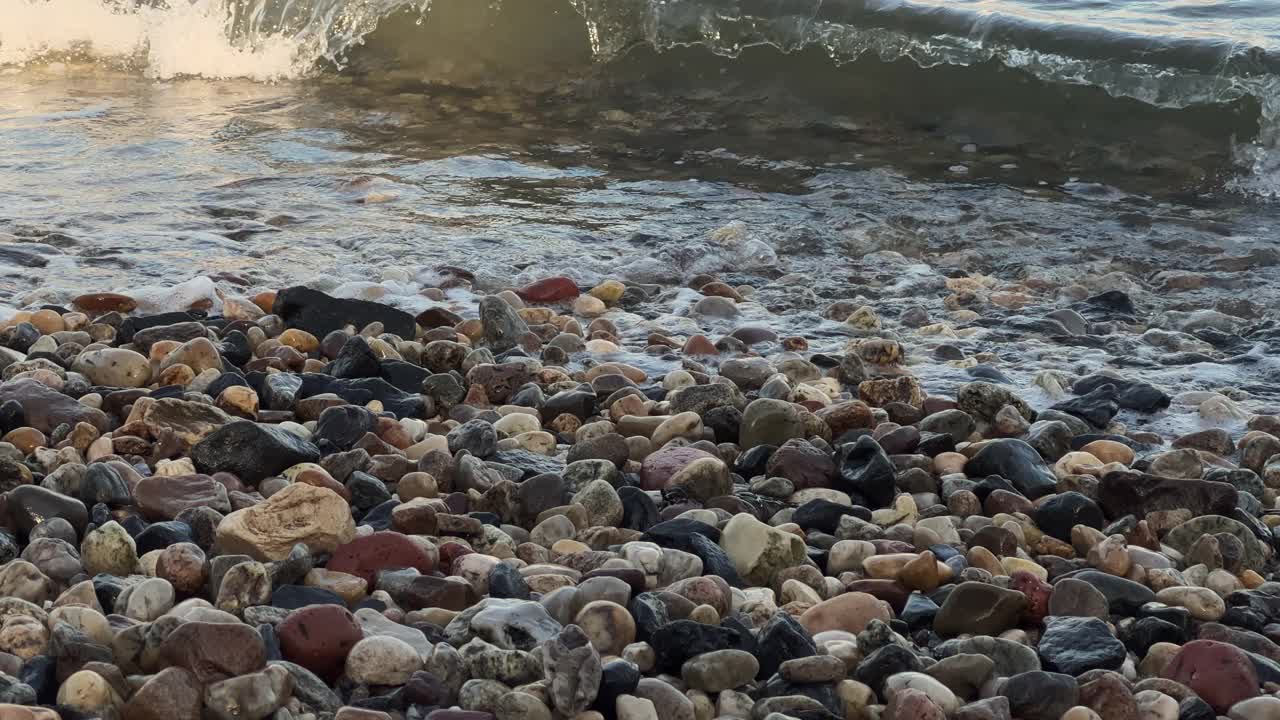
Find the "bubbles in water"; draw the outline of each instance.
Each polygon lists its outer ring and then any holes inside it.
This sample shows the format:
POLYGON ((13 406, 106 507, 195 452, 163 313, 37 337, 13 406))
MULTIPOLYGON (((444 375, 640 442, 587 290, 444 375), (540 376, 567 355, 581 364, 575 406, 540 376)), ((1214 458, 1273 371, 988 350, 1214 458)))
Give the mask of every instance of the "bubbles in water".
POLYGON ((266 0, 179 0, 169 5, 123 4, 108 0, 6 0, 0 8, 0 65, 19 65, 65 57, 104 62, 138 70, 158 80, 191 75, 208 78, 243 78, 270 82, 297 77, 313 70, 321 59, 341 65, 345 52, 372 31, 390 13, 405 9, 416 10, 420 21, 431 0, 302 0, 282 4, 266 0))

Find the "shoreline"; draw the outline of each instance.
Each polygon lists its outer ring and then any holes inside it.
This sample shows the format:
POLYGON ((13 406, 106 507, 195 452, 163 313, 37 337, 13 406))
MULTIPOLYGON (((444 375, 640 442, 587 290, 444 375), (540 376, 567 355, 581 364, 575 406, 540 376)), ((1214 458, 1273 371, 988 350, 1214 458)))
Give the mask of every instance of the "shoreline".
MULTIPOLYGON (((1088 288, 1049 268, 1019 281, 937 270, 894 252, 862 253, 860 283, 836 276, 688 273, 682 285, 611 280, 586 286, 560 275, 504 290, 459 267, 436 268, 410 311, 299 287, 235 297, 201 277, 159 293, 86 293, 60 307, 10 316, 0 331, 0 471, 3 475, 0 656, 11 702, 127 718, 231 717, 472 720, 630 720, 736 718, 1030 718, 1193 717, 1275 711, 1280 671, 1280 584, 1274 583, 1280 448, 1273 311, 1250 299, 1216 294, 1212 306, 1182 300, 1215 272, 1164 274, 1157 295, 1115 271, 1088 288), (1179 373, 1204 378, 1224 393, 1178 386, 1179 373), (827 297, 856 284, 858 296, 827 297)), ((759 249, 726 234, 719 242, 748 259, 759 249)))

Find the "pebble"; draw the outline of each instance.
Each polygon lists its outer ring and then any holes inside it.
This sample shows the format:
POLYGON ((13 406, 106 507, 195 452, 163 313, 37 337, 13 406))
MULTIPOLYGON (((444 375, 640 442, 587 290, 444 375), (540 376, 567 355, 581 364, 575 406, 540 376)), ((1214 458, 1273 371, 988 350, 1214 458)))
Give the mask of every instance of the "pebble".
POLYGON ((1240 417, 1249 434, 1213 429, 1166 437, 1147 432, 1140 416, 1165 406, 1161 389, 1124 378, 1046 370, 1034 382, 1068 396, 1039 411, 1018 395, 1024 359, 998 352, 1005 328, 979 323, 985 303, 1035 314, 1081 339, 1111 330, 1088 303, 1034 309, 1038 291, 951 277, 948 292, 973 292, 976 302, 946 314, 947 333, 926 334, 929 312, 849 301, 827 314, 857 336, 845 347, 780 335, 756 321, 777 288, 697 277, 683 316, 656 319, 625 279, 595 284, 555 277, 481 296, 469 321, 463 300, 414 317, 392 307, 296 287, 222 302, 223 319, 128 314, 113 334, 84 333, 104 313, 138 311, 128 296, 83 295, 75 313, 38 310, 0 390, 0 479, 6 479, 0 542, 0 669, 14 679, 0 700, 56 702, 71 711, 129 718, 365 718, 633 720, 790 717, 1123 720, 1210 711, 1239 720, 1273 716, 1279 672, 1246 654, 1280 661, 1267 628, 1277 624, 1269 517, 1280 420, 1241 415, 1249 403, 1203 393, 1179 396, 1191 415, 1240 417), (941 339, 973 380, 945 390, 910 373, 941 339), (626 354, 563 364, 581 352, 626 354))

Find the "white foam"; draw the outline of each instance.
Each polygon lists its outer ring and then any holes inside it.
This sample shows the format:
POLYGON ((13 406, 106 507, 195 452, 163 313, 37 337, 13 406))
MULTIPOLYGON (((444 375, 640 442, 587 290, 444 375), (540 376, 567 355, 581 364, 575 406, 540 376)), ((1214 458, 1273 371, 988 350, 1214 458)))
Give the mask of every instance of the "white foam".
POLYGON ((224 0, 177 0, 171 7, 121 6, 107 0, 5 0, 0 3, 0 65, 23 65, 53 57, 74 56, 92 60, 107 60, 144 71, 150 78, 165 79, 181 76, 199 76, 209 78, 248 78, 261 81, 271 81, 294 77, 309 68, 315 57, 308 57, 303 40, 278 34, 233 43, 229 29, 230 16, 224 0))

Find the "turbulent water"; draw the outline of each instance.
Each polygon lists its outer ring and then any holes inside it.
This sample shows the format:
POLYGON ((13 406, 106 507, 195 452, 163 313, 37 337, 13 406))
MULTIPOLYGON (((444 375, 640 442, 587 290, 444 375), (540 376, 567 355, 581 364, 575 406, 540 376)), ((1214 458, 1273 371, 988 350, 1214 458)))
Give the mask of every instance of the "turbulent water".
MULTIPOLYGON (((940 295, 925 276, 987 274, 1030 286, 1123 289, 1169 309, 1221 306, 1233 311, 1280 307, 1279 212, 1273 198, 1280 190, 1280 3, 1275 0, 530 0, 243 0, 0 0, 0 306, 29 307, 100 289, 163 298, 162 288, 194 278, 193 292, 244 293, 298 282, 420 310, 431 303, 419 293, 443 263, 471 269, 480 288, 502 288, 563 272, 589 284, 606 277, 675 286, 700 271, 755 285, 771 315, 743 319, 844 342, 817 314, 831 300, 869 297, 886 313, 940 295)), ((1163 366, 1137 353, 1142 378, 1192 391, 1234 386, 1267 402, 1280 402, 1275 361, 1163 366)), ((991 338, 1019 349, 1004 367, 1023 383, 1046 361, 1071 371, 1103 365, 1096 349, 1028 346, 993 328, 991 338)), ((948 383, 966 376, 942 363, 915 372, 948 383)))

